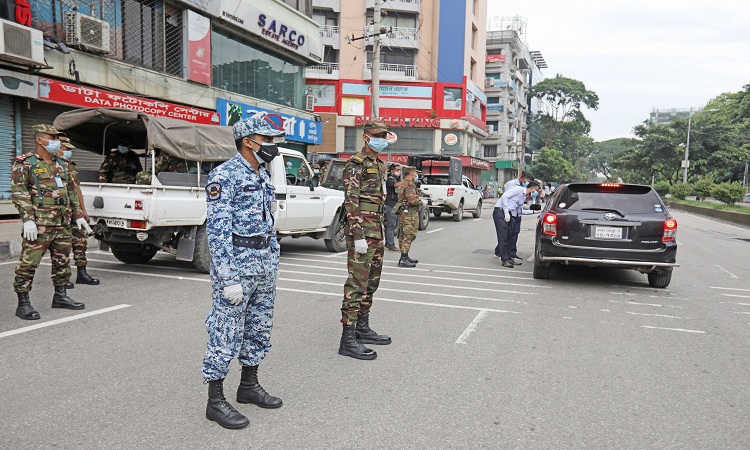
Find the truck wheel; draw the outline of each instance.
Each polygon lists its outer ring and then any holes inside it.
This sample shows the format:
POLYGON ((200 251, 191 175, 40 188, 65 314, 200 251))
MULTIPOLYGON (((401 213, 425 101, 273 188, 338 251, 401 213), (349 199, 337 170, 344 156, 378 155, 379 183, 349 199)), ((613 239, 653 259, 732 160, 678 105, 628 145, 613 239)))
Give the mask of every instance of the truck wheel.
POLYGON ((663 270, 659 270, 647 274, 648 280, 650 286, 656 288, 666 288, 670 284, 671 280, 672 272, 672 268, 663 270))
POLYGON ((456 209, 457 212, 453 214, 453 220, 454 222, 458 222, 462 221, 464 212, 463 206, 464 204, 462 199, 459 204, 457 210, 456 209))
POLYGON ((439 218, 442 214, 442 211, 438 210, 435 210, 431 213, 433 214, 435 218, 439 218))
MULTIPOLYGON (((347 250, 344 229, 341 225, 341 222, 338 215, 336 215, 332 224, 330 226, 334 228, 333 237, 332 239, 325 239, 324 241, 327 249, 332 252, 342 252, 347 250)), ((340 213, 344 213, 343 211, 340 213)))
POLYGON ((483 201, 479 200, 475 211, 472 214, 474 218, 480 218, 481 216, 482 206, 482 202, 483 201))
POLYGON ((139 248, 135 246, 122 247, 116 246, 111 246, 111 250, 116 259, 127 264, 143 264, 148 262, 155 256, 159 249, 151 245, 144 245, 139 248))
POLYGON ((419 223, 418 230, 422 231, 427 229, 430 219, 430 215, 429 208, 425 206, 421 210, 420 208, 419 217, 419 223))
POLYGON ((199 271, 205 273, 210 273, 210 255, 207 235, 206 224, 198 227, 197 232, 196 232, 194 253, 192 262, 194 267, 199 271))

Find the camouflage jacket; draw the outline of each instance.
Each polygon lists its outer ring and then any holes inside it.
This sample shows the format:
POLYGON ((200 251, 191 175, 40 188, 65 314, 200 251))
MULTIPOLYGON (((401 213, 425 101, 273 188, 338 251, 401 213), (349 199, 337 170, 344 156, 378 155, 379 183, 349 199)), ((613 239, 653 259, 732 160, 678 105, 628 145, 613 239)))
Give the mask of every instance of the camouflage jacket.
POLYGON ((67 159, 52 154, 50 164, 46 163, 43 159, 33 153, 27 153, 15 159, 12 171, 12 200, 19 212, 23 221, 33 221, 39 226, 67 226, 74 220, 83 217, 72 172, 67 159))
POLYGON ((99 182, 105 182, 131 184, 135 183, 135 178, 137 173, 143 170, 142 166, 137 154, 131 151, 125 154, 123 154, 118 151, 114 151, 106 156, 99 170, 99 182))
POLYGON ((161 152, 156 158, 154 168, 156 173, 165 172, 188 173, 197 174, 197 163, 194 161, 189 161, 161 152))
POLYGON ((367 154, 364 150, 351 158, 346 164, 343 170, 343 180, 345 192, 344 208, 346 215, 346 233, 352 235, 357 240, 367 237, 382 239, 383 233, 383 209, 385 198, 384 190, 387 170, 385 164, 376 156, 367 154))
POLYGON ((400 202, 404 203, 408 207, 414 207, 408 211, 417 213, 419 205, 420 207, 423 203, 419 196, 416 186, 412 181, 404 180, 396 184, 396 190, 398 197, 397 203, 400 202))

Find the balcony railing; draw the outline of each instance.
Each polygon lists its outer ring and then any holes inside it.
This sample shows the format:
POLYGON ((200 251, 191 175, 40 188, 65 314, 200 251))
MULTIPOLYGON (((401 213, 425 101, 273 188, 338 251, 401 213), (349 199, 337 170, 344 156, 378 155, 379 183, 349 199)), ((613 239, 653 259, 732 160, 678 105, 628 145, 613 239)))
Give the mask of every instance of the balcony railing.
POLYGON ((319 35, 324 38, 334 38, 338 39, 340 32, 340 26, 322 25, 319 29, 319 35))
MULTIPOLYGON (((419 28, 403 27, 384 27, 386 30, 386 34, 382 35, 383 44, 390 47, 401 47, 419 49, 420 45, 419 41, 420 37, 419 28)), ((368 33, 372 35, 376 32, 374 26, 370 25, 367 29, 368 33)))
MULTIPOLYGON (((391 80, 416 80, 418 75, 417 66, 413 65, 392 64, 382 63, 380 65, 380 75, 382 79, 391 80)), ((365 78, 371 78, 372 70, 372 63, 366 63, 365 68, 365 78)))
MULTIPOLYGON (((386 3, 387 9, 392 10, 400 11, 421 12, 421 0, 388 0, 386 3)), ((365 0, 365 8, 374 8, 374 0, 365 0)))
POLYGON ((306 72, 305 76, 308 78, 323 79, 339 79, 340 74, 339 63, 322 63, 322 64, 310 66, 306 67, 306 72))

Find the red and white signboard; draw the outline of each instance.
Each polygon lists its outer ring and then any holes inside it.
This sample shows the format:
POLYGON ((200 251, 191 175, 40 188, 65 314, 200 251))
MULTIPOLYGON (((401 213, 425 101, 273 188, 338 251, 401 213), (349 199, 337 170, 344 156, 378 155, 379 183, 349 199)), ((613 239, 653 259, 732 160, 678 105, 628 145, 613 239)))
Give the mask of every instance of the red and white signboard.
POLYGON ((218 112, 180 105, 130 95, 102 90, 90 87, 82 86, 45 78, 39 78, 39 99, 57 103, 86 107, 120 108, 138 111, 154 116, 174 118, 200 124, 211 124, 218 125, 220 121, 218 112))
POLYGON ((499 63, 506 62, 506 55, 487 55, 486 58, 486 62, 489 63, 499 63))
POLYGON ((189 10, 187 11, 188 35, 188 71, 190 80, 209 85, 211 84, 211 48, 210 19, 189 10))

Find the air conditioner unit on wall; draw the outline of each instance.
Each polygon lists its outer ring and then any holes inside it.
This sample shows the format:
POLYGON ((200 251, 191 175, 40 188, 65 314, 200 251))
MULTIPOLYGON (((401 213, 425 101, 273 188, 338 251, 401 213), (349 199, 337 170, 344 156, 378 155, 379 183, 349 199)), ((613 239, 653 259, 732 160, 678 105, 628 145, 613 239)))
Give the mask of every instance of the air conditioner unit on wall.
POLYGON ((110 23, 78 13, 68 11, 65 15, 65 21, 66 43, 71 46, 75 46, 88 51, 104 53, 110 53, 110 23))
POLYGON ((17 64, 31 67, 38 66, 46 66, 44 55, 43 33, 39 30, 34 29, 5 20, 0 19, 0 60, 8 61, 17 64))
POLYGON ((314 111, 314 107, 315 97, 312 95, 307 95, 305 98, 305 110, 308 111, 314 111))

